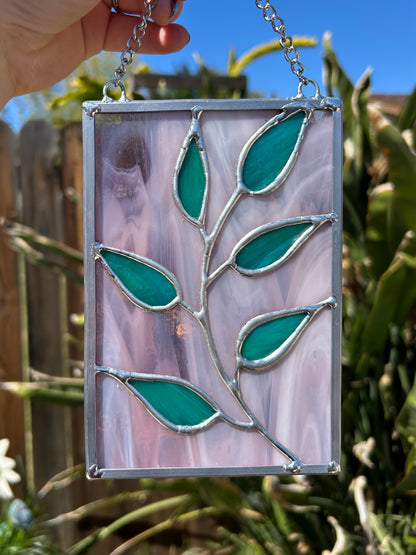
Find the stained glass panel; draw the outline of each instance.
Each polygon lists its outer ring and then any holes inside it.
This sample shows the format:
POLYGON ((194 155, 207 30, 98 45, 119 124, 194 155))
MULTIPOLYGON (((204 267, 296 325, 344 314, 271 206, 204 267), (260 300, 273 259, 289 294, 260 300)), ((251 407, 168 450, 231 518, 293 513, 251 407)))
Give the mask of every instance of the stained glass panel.
POLYGON ((339 462, 341 179, 341 113, 335 99, 317 102, 291 101, 288 106, 283 100, 213 101, 135 102, 126 104, 96 103, 85 106, 84 123, 86 152, 85 219, 86 291, 86 420, 88 468, 91 477, 334 472, 339 462))

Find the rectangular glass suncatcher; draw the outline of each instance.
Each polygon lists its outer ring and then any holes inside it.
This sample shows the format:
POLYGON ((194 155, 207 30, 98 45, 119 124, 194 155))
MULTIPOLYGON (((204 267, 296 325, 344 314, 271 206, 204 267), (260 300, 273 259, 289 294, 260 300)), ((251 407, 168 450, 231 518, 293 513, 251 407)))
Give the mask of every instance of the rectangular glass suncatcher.
POLYGON ((300 473, 331 473, 339 471, 340 402, 341 222, 342 115, 339 99, 302 97, 293 99, 96 102, 84 103, 85 200, 85 393, 87 474, 92 478, 300 473))

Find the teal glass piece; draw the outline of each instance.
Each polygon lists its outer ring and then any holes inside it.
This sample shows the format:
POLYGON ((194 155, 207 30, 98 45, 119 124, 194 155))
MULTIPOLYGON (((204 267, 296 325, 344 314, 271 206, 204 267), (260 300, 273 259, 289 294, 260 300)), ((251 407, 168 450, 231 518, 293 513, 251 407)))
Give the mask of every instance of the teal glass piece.
POLYGON ((302 312, 280 316, 274 319, 269 320, 260 324, 250 331, 244 340, 242 345, 241 352, 242 356, 247 360, 254 361, 263 359, 271 355, 276 351, 294 334, 301 323, 309 314, 305 311, 302 312))
POLYGON ((153 409, 169 422, 175 426, 198 426, 218 412, 200 395, 188 387, 181 384, 172 382, 165 380, 145 380, 129 379, 128 383, 142 396, 149 406, 149 410, 153 409))
POLYGON ((177 292, 173 284, 167 276, 157 269, 152 267, 145 263, 121 253, 114 252, 103 248, 104 249, 100 249, 100 254, 105 262, 107 263, 110 270, 119 281, 124 289, 128 297, 136 299, 142 303, 151 307, 161 307, 166 306, 173 302, 177 296, 177 292))
POLYGON ((288 252, 294 243, 301 237, 304 232, 313 227, 312 223, 298 223, 280 227, 263 233, 253 239, 238 252, 235 259, 237 267, 248 270, 257 270, 272 265, 284 257, 288 252))
POLYGON ((246 156, 243 167, 242 177, 244 185, 251 191, 260 191, 266 188, 277 179, 284 169, 295 149, 303 124, 306 119, 305 113, 301 111, 269 127, 265 132, 258 136, 251 146, 246 156))
POLYGON ((206 177, 204 172, 204 168, 199 149, 195 139, 191 139, 185 156, 178 174, 178 196, 186 213, 193 219, 199 219, 201 215, 206 185, 206 177))

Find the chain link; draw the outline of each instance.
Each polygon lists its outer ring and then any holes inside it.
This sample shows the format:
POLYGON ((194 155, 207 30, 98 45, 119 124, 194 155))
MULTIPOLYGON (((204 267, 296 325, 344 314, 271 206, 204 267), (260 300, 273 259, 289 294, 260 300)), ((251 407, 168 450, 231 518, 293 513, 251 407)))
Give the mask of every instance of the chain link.
MULTIPOLYGON (((315 86, 315 96, 319 96, 319 88, 317 84, 314 80, 303 75, 304 70, 304 66, 300 61, 299 53, 293 43, 293 38, 286 34, 285 24, 282 18, 278 16, 276 10, 268 0, 255 0, 256 7, 262 10, 264 20, 271 23, 273 30, 280 35, 279 43, 281 46, 286 60, 290 65, 291 71, 299 78, 298 96, 302 94, 302 87, 310 83, 315 86)), ((121 100, 126 101, 125 90, 122 80, 127 72, 127 67, 133 62, 134 56, 140 48, 142 40, 145 34, 148 20, 151 16, 152 10, 156 0, 144 0, 144 13, 137 15, 139 21, 134 27, 132 36, 128 39, 126 48, 120 56, 120 64, 114 73, 114 79, 107 82, 103 88, 104 100, 108 101, 112 100, 107 95, 108 89, 112 86, 121 88, 121 100)), ((113 4, 114 10, 118 13, 122 13, 118 4, 118 0, 113 0, 113 4)))
MULTIPOLYGON (((120 54, 120 64, 114 72, 114 79, 110 80, 104 85, 103 92, 104 100, 108 101, 112 100, 108 96, 108 91, 111 86, 117 87, 121 89, 121 101, 126 101, 125 89, 122 81, 127 71, 127 67, 133 62, 134 56, 140 48, 142 40, 146 32, 148 20, 151 16, 154 0, 143 0, 144 8, 144 12, 137 15, 138 23, 134 26, 132 36, 127 40, 126 49, 120 54)), ((118 4, 118 0, 113 0, 113 4, 114 10, 118 13, 122 13, 118 4)))
POLYGON ((273 30, 280 35, 279 43, 283 50, 286 61, 290 64, 291 70, 298 78, 301 85, 306 85, 314 81, 303 75, 304 70, 304 66, 300 61, 299 52, 293 44, 293 38, 286 34, 285 24, 282 18, 278 16, 276 10, 268 0, 255 0, 256 7, 262 10, 264 20, 271 23, 273 30))
POLYGON ((122 80, 126 73, 128 64, 129 66, 133 61, 134 56, 138 51, 141 45, 141 42, 145 34, 147 26, 147 20, 151 17, 152 7, 151 2, 144 0, 144 6, 145 10, 144 13, 138 15, 139 22, 134 27, 132 36, 128 39, 126 48, 120 56, 121 63, 114 73, 115 79, 117 85, 122 80))

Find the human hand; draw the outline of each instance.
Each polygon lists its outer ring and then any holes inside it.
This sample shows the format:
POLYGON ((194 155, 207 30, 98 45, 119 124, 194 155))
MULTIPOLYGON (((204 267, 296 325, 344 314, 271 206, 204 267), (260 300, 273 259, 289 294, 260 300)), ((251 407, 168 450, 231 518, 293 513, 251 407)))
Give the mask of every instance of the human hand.
MULTIPOLYGON (((137 13, 144 6, 144 0, 119 0, 119 7, 124 13, 111 13, 112 0, 0 0, 0 72, 1 76, 0 93, 0 110, 11 97, 42 89, 52 85, 66 77, 83 61, 103 50, 116 51, 123 51, 137 21, 134 16, 125 15, 125 13, 137 13)), ((154 8, 140 49, 141 53, 163 54, 178 51, 189 42, 189 34, 184 27, 172 23, 180 14, 183 4, 183 0, 176 3, 172 0, 159 0, 154 8), (175 3, 178 8, 174 14, 175 3)))

